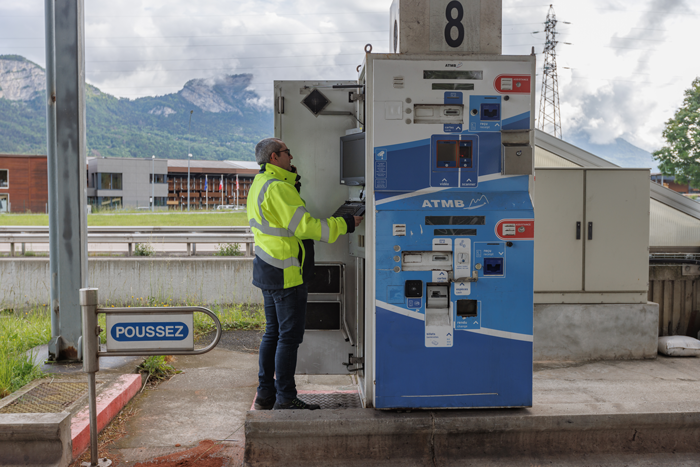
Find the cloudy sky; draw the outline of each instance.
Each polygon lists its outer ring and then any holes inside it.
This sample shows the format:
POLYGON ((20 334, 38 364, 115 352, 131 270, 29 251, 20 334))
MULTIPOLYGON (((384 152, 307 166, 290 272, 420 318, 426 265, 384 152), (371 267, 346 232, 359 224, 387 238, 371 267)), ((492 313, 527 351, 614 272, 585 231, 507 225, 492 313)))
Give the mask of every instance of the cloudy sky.
MULTIPOLYGON (((389 8, 392 0, 356 0, 350 3, 327 0, 121 0, 114 2, 85 0, 86 22, 86 65, 88 82, 113 95, 131 98, 177 92, 188 79, 215 77, 222 74, 253 73, 253 88, 269 104, 274 79, 356 79, 355 67, 362 62, 364 44, 371 43, 377 53, 389 50, 389 8)), ((586 139, 595 144, 607 144, 619 136, 651 152, 663 145, 663 125, 683 101, 683 92, 700 73, 694 51, 700 16, 700 4, 694 0, 567 0, 553 3, 559 24, 557 54, 564 139, 586 139)), ((18 54, 45 66, 43 0, 0 0, 0 54, 18 54)), ((543 24, 550 4, 535 0, 503 0, 503 54, 528 54, 533 46, 538 54, 538 67, 541 71, 544 43, 543 24)), ((540 71, 537 82, 538 102, 541 76, 540 71)))

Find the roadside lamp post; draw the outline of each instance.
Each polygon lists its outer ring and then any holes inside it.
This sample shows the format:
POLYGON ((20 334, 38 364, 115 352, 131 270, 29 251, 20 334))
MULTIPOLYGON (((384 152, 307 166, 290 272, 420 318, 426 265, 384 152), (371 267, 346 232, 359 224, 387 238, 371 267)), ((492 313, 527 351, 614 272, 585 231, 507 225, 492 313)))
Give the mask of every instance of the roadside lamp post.
POLYGON ((152 193, 151 200, 152 208, 152 212, 154 212, 155 199, 154 195, 155 177, 155 155, 153 155, 152 158, 152 181, 151 179, 152 185, 152 193))
POLYGON ((190 209, 190 161, 192 157, 192 154, 188 154, 188 167, 187 188, 187 198, 188 208, 187 210, 189 213, 190 209))

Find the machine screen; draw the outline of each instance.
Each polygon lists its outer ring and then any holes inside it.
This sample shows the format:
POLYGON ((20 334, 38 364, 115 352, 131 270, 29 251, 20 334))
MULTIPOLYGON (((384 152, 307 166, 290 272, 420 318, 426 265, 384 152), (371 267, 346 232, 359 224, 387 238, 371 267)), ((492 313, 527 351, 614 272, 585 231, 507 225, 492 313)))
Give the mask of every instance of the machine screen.
POLYGON ((474 90, 474 83, 432 83, 432 90, 474 90))
POLYGON ((423 79, 460 79, 483 80, 483 71, 479 70, 466 70, 462 71, 450 70, 423 70, 423 79))
POLYGON ((344 155, 343 160, 343 175, 346 177, 364 177, 364 148, 365 140, 345 141, 343 151, 344 155))
POLYGON ((485 216, 425 216, 425 225, 485 225, 485 216))
POLYGON ((343 136, 340 139, 340 183, 349 186, 365 185, 365 132, 343 136))
POLYGON ((456 162, 457 146, 458 141, 452 140, 446 141, 437 141, 437 167, 442 168, 456 168, 457 166, 456 162))

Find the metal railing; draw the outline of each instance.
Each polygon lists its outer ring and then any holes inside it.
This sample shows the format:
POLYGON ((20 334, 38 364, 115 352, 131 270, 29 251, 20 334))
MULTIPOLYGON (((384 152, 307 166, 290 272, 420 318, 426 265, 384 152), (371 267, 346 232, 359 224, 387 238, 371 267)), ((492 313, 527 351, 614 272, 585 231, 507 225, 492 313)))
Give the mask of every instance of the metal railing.
MULTIPOLYGON (((124 227, 88 227, 88 243, 97 244, 115 243, 128 245, 127 255, 131 257, 134 244, 187 244, 187 252, 188 256, 196 254, 196 243, 221 244, 245 244, 245 256, 250 257, 254 255, 254 238, 248 227, 124 227)), ((26 226, 2 226, 0 230, 0 243, 10 243, 10 256, 15 256, 15 244, 21 244, 24 255, 26 243, 49 243, 50 237, 48 227, 26 226)))

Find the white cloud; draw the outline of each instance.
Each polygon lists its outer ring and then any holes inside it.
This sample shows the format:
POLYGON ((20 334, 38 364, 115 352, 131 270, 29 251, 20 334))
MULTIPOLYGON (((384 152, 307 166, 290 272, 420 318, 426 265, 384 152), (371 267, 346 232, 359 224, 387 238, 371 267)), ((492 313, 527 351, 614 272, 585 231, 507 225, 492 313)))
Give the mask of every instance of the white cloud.
MULTIPOLYGON (((375 53, 388 51, 388 12, 392 0, 359 0, 348 4, 327 0, 256 0, 191 2, 180 0, 123 0, 116 2, 85 0, 87 81, 108 93, 128 98, 177 92, 190 79, 215 78, 224 74, 254 73, 250 87, 261 96, 256 105, 271 105, 273 80, 329 80, 356 79, 355 67, 362 62, 364 45, 372 42, 375 53)), ((683 101, 683 93, 698 73, 689 51, 695 42, 694 34, 700 15, 700 8, 687 0, 590 0, 555 3, 560 35, 557 50, 560 96, 564 136, 577 135, 602 144, 621 136, 649 151, 661 147, 663 125, 683 101)), ((20 54, 44 66, 44 17, 42 0, 0 3, 0 54, 20 54)), ((538 55, 538 66, 542 65, 544 38, 543 23, 550 4, 534 0, 503 0, 503 54, 529 54, 533 45, 538 55)), ((536 83, 539 100, 541 70, 536 83)))

